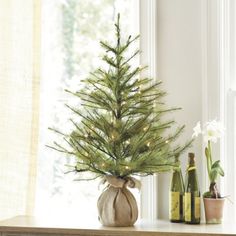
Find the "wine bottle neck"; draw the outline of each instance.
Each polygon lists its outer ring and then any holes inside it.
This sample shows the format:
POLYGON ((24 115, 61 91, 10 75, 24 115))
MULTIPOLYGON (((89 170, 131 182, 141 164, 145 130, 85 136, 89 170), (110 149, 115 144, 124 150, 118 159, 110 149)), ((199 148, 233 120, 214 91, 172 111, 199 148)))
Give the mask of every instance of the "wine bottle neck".
POLYGON ((188 158, 189 156, 188 163, 189 161, 189 166, 195 166, 195 157, 194 153, 189 153, 189 154, 188 158))

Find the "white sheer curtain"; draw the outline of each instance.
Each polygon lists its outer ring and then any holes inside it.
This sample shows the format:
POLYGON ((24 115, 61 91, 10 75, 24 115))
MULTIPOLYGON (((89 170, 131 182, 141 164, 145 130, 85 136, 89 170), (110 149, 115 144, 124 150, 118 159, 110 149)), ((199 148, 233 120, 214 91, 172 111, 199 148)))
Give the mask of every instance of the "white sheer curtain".
POLYGON ((38 121, 39 99, 40 65, 40 0, 1 0, 0 3, 0 98, 0 219, 10 217, 21 214, 32 214, 34 205, 34 199, 36 172, 36 158, 38 138, 38 121))

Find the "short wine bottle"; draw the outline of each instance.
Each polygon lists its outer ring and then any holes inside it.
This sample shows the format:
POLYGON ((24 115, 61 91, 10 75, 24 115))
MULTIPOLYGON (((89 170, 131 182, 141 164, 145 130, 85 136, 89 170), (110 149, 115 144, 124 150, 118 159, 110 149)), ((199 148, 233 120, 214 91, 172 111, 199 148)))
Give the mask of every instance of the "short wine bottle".
POLYGON ((188 155, 189 161, 188 159, 189 163, 186 173, 186 177, 185 192, 184 196, 185 208, 184 206, 185 214, 185 223, 192 224, 200 224, 200 194, 198 182, 197 173, 195 164, 195 160, 194 153, 189 153, 188 155))
MULTIPOLYGON (((176 222, 176 223, 185 221, 184 220, 184 208, 183 204, 184 190, 184 185, 181 168, 180 166, 174 168, 173 171, 171 182, 170 192, 169 201, 169 218, 171 222, 176 222)), ((177 156, 176 159, 176 163, 179 163, 179 160, 177 156)))

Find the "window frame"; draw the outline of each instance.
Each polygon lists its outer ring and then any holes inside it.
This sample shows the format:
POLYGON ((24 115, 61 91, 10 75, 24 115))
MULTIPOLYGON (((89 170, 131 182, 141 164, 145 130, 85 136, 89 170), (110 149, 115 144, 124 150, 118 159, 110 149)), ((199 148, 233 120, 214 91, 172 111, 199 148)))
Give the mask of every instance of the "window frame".
MULTIPOLYGON (((236 46, 235 39, 236 33, 235 29, 236 25, 235 21, 236 5, 234 1, 230 0, 224 0, 218 4, 220 4, 220 46, 221 56, 220 60, 221 76, 220 80, 221 84, 221 89, 220 93, 221 99, 221 117, 225 124, 226 130, 226 134, 222 142, 222 147, 221 154, 223 158, 222 160, 225 165, 225 171, 226 175, 222 181, 221 179, 221 186, 226 195, 229 195, 231 200, 235 203, 236 197, 236 185, 234 181, 236 177, 235 172, 236 166, 236 162, 234 157, 235 151, 234 145, 236 137, 235 136, 235 121, 236 93, 235 86, 233 89, 233 80, 236 81, 235 76, 234 68, 236 64, 235 55, 236 57, 236 46)), ((236 219, 236 206, 232 207, 231 203, 226 205, 226 214, 229 219, 236 219)))
MULTIPOLYGON (((137 17, 135 14, 135 21, 138 22, 137 27, 139 27, 139 31, 141 36, 140 39, 140 47, 141 51, 140 60, 140 64, 144 65, 148 65, 148 68, 143 75, 154 78, 157 78, 157 65, 156 67, 157 61, 157 29, 157 0, 138 0, 137 4, 135 4, 135 10, 137 13, 137 17)), ((140 208, 140 212, 141 218, 151 219, 152 220, 157 218, 157 201, 158 203, 157 186, 158 188, 157 176, 149 176, 142 179, 142 189, 140 193, 140 201, 141 199, 140 208)), ((62 63, 61 61, 57 63, 62 63)))
MULTIPOLYGON (((235 51, 236 45, 232 39, 232 29, 236 27, 236 24, 232 17, 233 17, 232 11, 236 12, 236 7, 232 8, 231 4, 231 0, 201 0, 202 8, 202 89, 203 93, 202 104, 202 121, 205 122, 217 118, 224 124, 226 133, 220 141, 220 145, 214 147, 215 150, 214 157, 220 160, 226 175, 219 180, 219 186, 223 195, 229 195, 232 201, 236 201, 236 189, 234 181, 235 177, 236 177, 234 172, 236 165, 234 158, 235 151, 233 147, 233 139, 235 139, 229 129, 235 129, 234 120, 236 114, 232 114, 232 110, 235 105, 232 100, 235 99, 236 92, 231 89, 230 81, 234 75, 232 72, 232 66, 235 66, 236 62, 231 52, 233 47, 235 51)), ((225 219, 227 220, 236 218, 236 209, 230 204, 225 204, 225 219)), ((202 168, 203 178, 202 189, 206 190, 208 187, 208 180, 206 172, 205 163, 203 163, 202 168)), ((202 154, 204 157, 204 144, 202 147, 202 154)))
MULTIPOLYGON (((140 15, 139 19, 140 33, 141 37, 140 38, 140 48, 141 52, 140 59, 140 63, 143 65, 148 65, 148 69, 146 70, 145 75, 157 79, 157 0, 139 0, 139 15, 140 15)), ((140 205, 141 214, 141 218, 152 220, 158 219, 158 196, 157 192, 158 188, 158 177, 155 175, 152 176, 148 176, 142 179, 141 206, 140 205)))

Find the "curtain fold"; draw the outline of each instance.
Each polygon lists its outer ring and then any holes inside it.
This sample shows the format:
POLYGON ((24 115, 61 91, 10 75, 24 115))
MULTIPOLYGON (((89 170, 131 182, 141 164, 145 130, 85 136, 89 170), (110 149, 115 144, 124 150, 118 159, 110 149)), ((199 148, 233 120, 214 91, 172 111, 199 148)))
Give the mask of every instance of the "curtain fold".
POLYGON ((0 219, 6 218, 22 214, 32 214, 34 207, 34 199, 36 179, 37 150, 38 146, 39 102, 40 74, 40 18, 41 12, 40 0, 5 0, 0 2, 0 102, 0 219))

